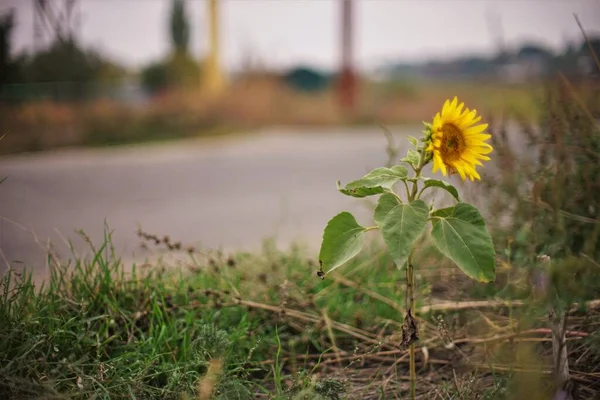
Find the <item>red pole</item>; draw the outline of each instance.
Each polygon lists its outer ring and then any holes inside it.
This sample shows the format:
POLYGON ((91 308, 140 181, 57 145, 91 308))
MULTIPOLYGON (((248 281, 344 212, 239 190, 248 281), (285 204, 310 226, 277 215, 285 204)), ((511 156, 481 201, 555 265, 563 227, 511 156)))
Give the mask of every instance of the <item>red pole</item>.
POLYGON ((341 67, 339 81, 339 86, 340 106, 346 111, 353 112, 356 104, 356 77, 353 66, 353 58, 352 54, 353 40, 353 27, 352 23, 353 11, 353 0, 340 0, 342 4, 341 39, 341 67))

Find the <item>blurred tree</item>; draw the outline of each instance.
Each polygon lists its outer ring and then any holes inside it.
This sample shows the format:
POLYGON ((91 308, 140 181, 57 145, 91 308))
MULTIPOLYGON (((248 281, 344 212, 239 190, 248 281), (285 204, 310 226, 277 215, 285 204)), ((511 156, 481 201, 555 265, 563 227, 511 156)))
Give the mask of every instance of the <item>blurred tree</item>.
POLYGON ((162 90, 174 87, 193 86, 198 86, 200 78, 199 64, 192 56, 189 51, 189 47, 190 27, 187 13, 185 0, 173 0, 170 18, 169 32, 173 48, 171 54, 167 56, 164 60, 152 63, 142 70, 140 76, 142 84, 150 93, 155 93, 162 90))
POLYGON ((580 53, 583 54, 590 55, 590 46, 592 50, 599 58, 600 56, 600 37, 595 37, 597 38, 589 38, 589 44, 584 40, 581 44, 580 49, 580 53))
POLYGON ((187 13, 185 0, 173 0, 170 23, 171 40, 176 53, 187 53, 189 44, 190 28, 187 13))
POLYGON ((118 80, 126 75, 125 69, 93 51, 84 49, 78 44, 74 35, 57 35, 49 47, 34 54, 22 53, 18 55, 11 54, 12 32, 15 25, 13 10, 0 17, 0 84, 4 84, 0 89, 0 99, 23 100, 29 100, 40 97, 64 100, 78 100, 95 94, 97 89, 101 89, 108 84, 118 84, 118 80), (99 82, 103 85, 92 85, 99 82))
POLYGON ((168 79, 166 70, 164 63, 156 62, 149 65, 142 70, 140 75, 140 79, 145 89, 151 93, 154 93, 166 87, 168 83, 168 79))
POLYGON ((0 18, 0 82, 5 82, 8 74, 8 70, 10 63, 10 37, 12 30, 13 26, 14 12, 12 11, 5 15, 0 18))
POLYGON ((588 41, 583 41, 580 48, 580 54, 582 58, 580 62, 580 65, 585 72, 583 73, 587 73, 598 76, 600 72, 597 62, 597 59, 600 59, 600 37, 593 38, 589 38, 588 41))
POLYGON ((199 72, 200 68, 199 63, 188 53, 176 52, 167 59, 165 66, 169 84, 175 86, 198 86, 200 79, 200 74, 199 72))
POLYGON ((57 40, 46 49, 32 55, 23 55, 14 61, 13 72, 10 77, 9 83, 25 83, 29 85, 9 85, 0 93, 0 97, 13 99, 28 100, 40 97, 58 100, 79 100, 92 97, 107 89, 120 83, 120 79, 126 75, 126 70, 97 53, 89 50, 83 49, 71 38, 62 40, 57 40))
POLYGON ((11 37, 14 26, 14 10, 12 10, 0 17, 0 84, 11 82, 18 78, 19 70, 18 62, 12 60, 11 49, 11 37))
POLYGON ((86 53, 72 40, 66 40, 64 41, 56 41, 47 49, 35 54, 28 62, 26 73, 27 77, 30 82, 81 82, 94 80, 94 66, 86 53))
POLYGON ((154 93, 174 87, 191 86, 198 86, 200 78, 199 70, 200 68, 199 63, 187 53, 181 53, 177 52, 162 61, 152 63, 142 70, 140 75, 140 79, 145 89, 150 93, 154 93))
POLYGON ((105 82, 123 77, 126 72, 124 68, 108 60, 101 55, 93 51, 83 49, 72 39, 68 39, 54 42, 49 48, 36 54, 29 59, 26 68, 26 76, 29 82, 87 82, 96 81, 105 82))

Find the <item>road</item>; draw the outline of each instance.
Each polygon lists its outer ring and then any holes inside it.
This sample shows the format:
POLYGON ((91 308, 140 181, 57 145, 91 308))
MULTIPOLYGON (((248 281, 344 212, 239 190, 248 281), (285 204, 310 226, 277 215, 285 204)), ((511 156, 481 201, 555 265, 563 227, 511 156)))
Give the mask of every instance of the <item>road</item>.
MULTIPOLYGON (((335 190, 336 179, 347 182, 386 162, 386 139, 380 129, 341 129, 273 129, 251 134, 159 144, 97 149, 55 151, 50 153, 4 157, 0 161, 0 175, 9 177, 0 187, 0 271, 5 270, 7 264, 32 266, 39 271, 45 264, 44 245, 49 239, 64 258, 70 255, 65 241, 71 240, 78 255, 89 251, 89 246, 74 232, 82 228, 97 245, 102 241, 105 221, 113 232, 113 240, 117 253, 125 259, 139 260, 152 254, 150 250, 143 250, 135 233, 139 225, 145 231, 203 248, 258 249, 265 238, 274 237, 282 248, 296 241, 317 252, 323 229, 329 218, 343 210, 355 212, 360 223, 371 224, 368 210, 363 201, 346 197, 335 190)), ((407 133, 418 134, 421 127, 393 129, 398 141, 407 133)))

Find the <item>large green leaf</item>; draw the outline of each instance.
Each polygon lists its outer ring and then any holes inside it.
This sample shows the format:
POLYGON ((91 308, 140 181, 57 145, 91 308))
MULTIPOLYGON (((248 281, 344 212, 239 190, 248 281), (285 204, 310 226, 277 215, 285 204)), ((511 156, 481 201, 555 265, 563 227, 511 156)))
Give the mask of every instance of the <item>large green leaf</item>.
POLYGON ((383 222, 388 213, 395 207, 401 203, 398 197, 391 193, 386 193, 380 196, 378 203, 374 211, 374 220, 377 225, 381 228, 383 222))
POLYGON ((383 167, 377 168, 373 170, 360 179, 350 182, 343 187, 340 187, 340 182, 337 183, 339 192, 354 197, 364 197, 383 193, 390 192, 392 186, 398 181, 407 177, 409 171, 404 167, 399 165, 389 168, 383 167))
POLYGON ((439 210, 432 214, 432 238, 434 243, 443 254, 457 264, 460 269, 470 277, 481 282, 489 282, 495 278, 494 253, 493 243, 484 221, 478 209, 471 205, 459 202, 456 206, 439 210))
MULTIPOLYGON (((406 204, 402 203, 397 205, 390 210, 384 218, 380 228, 384 240, 397 266, 400 267, 404 264, 411 250, 413 244, 423 232, 427 226, 428 214, 428 206, 421 200, 416 200, 406 204)), ((385 207, 387 207, 390 199, 385 199, 385 207)), ((378 218, 382 217, 379 214, 378 218)))
POLYGON ((425 187, 437 187, 445 190, 451 194, 457 201, 461 201, 460 198, 459 194, 456 188, 452 185, 451 184, 441 180, 427 178, 423 178, 425 187))
POLYGON ((342 212, 330 220, 325 228, 319 256, 319 260, 322 269, 328 269, 327 273, 339 267, 358 254, 362 247, 362 241, 364 233, 366 229, 358 224, 354 216, 348 212, 342 212))
POLYGON ((401 165, 395 165, 397 166, 393 166, 390 168, 389 169, 401 179, 405 179, 406 178, 408 174, 408 170, 405 166, 401 165))

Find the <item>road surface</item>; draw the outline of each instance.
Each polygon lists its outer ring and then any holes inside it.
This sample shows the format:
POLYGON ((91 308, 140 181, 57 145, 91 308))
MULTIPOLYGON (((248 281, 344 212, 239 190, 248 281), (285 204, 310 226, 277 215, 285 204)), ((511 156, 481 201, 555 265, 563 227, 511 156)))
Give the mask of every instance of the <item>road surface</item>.
MULTIPOLYGON (((265 239, 274 238, 281 249, 298 242, 317 256, 323 230, 328 220, 341 211, 352 211, 362 225, 372 225, 372 210, 364 200, 347 197, 336 191, 335 182, 340 179, 344 183, 360 177, 371 169, 385 165, 387 140, 380 128, 292 129, 279 128, 231 136, 99 149, 75 149, 0 158, 0 177, 8 176, 0 186, 0 274, 9 267, 32 266, 38 275, 46 270, 46 246, 49 240, 64 260, 73 256, 66 242, 71 241, 77 256, 90 254, 89 245, 75 232, 82 229, 97 246, 103 242, 105 222, 110 229, 117 254, 127 262, 140 262, 156 256, 156 248, 143 249, 136 233, 138 227, 150 233, 202 249, 258 250, 265 239)), ((396 144, 403 144, 403 155, 408 142, 403 138, 408 134, 418 136, 423 127, 417 125, 392 128, 396 144)), ((523 153, 531 153, 514 128, 509 136, 514 148, 523 153)), ((454 176, 445 179, 460 187, 460 178, 454 176)))
MULTIPOLYGON (((40 271, 45 265, 44 246, 49 239, 64 258, 70 255, 65 241, 71 240, 78 255, 89 252, 89 246, 74 232, 82 228, 97 245, 102 242, 105 221, 113 232, 113 240, 117 253, 125 259, 139 260, 152 252, 141 248, 136 232, 139 225, 145 231, 203 248, 258 249, 265 238, 275 237, 281 247, 296 241, 317 252, 323 229, 329 218, 343 210, 355 212, 360 223, 372 224, 365 201, 346 197, 335 190, 336 179, 345 183, 386 162, 386 139, 380 129, 294 129, 274 129, 246 135, 114 148, 66 150, 42 154, 12 156, 0 158, 0 175, 9 177, 0 187, 0 272, 8 266, 32 266, 40 271)), ((422 127, 393 129, 398 142, 405 142, 402 137, 406 133, 418 134, 422 127)))

